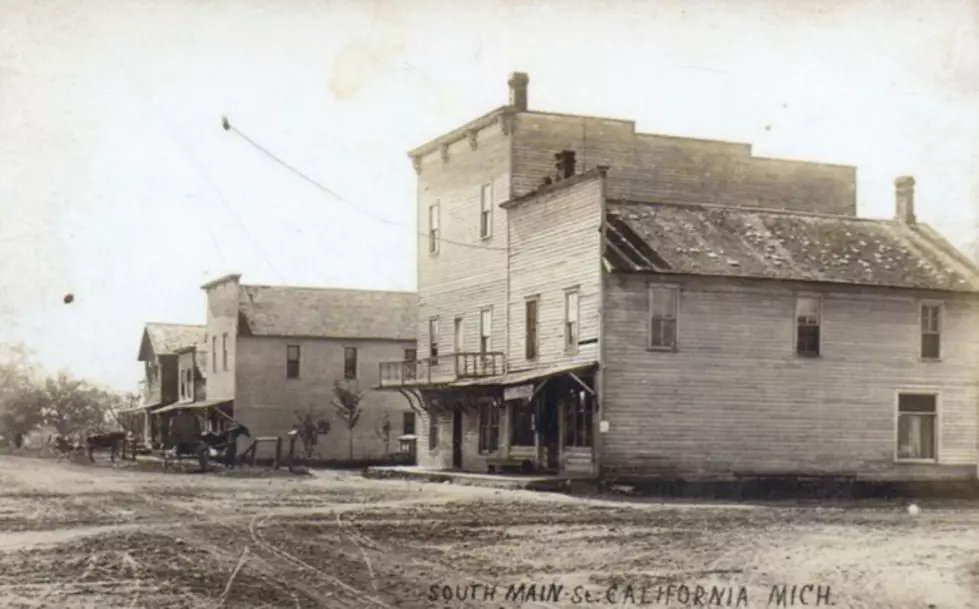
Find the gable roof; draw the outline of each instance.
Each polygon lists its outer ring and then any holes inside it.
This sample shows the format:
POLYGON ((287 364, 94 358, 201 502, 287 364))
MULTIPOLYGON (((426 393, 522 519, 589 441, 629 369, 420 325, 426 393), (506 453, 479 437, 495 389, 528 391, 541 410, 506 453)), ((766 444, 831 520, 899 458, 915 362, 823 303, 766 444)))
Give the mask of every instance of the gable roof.
POLYGON ((181 349, 203 343, 206 336, 206 328, 202 325, 172 324, 167 323, 150 322, 145 324, 139 354, 138 361, 146 361, 153 355, 157 356, 174 354, 181 349))
POLYGON ((966 292, 979 292, 979 269, 927 226, 902 224, 896 221, 705 205, 650 203, 608 201, 609 242, 606 263, 614 271, 641 271, 680 274, 762 278, 966 292))
POLYGON ((239 331, 242 335, 267 336, 363 339, 416 340, 417 295, 412 292, 403 292, 271 286, 241 285, 239 295, 239 331))

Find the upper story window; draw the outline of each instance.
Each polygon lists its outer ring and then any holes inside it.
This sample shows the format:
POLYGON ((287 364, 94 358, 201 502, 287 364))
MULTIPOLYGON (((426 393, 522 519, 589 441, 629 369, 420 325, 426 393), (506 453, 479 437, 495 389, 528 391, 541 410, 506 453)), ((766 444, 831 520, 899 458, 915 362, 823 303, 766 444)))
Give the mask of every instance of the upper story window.
POLYGON ((453 336, 453 347, 454 353, 460 353, 464 351, 464 322, 463 317, 458 317, 454 319, 453 336))
POLYGON ((216 373, 217 371, 217 336, 212 337, 211 355, 212 371, 216 373))
POLYGON ((536 359, 538 354, 538 319, 539 297, 532 297, 525 301, 525 355, 526 359, 531 360, 536 359))
POLYGON ((479 344, 480 353, 489 353, 492 348, 492 310, 488 308, 481 311, 480 320, 480 346, 479 344))
POLYGON ((437 201, 429 207, 429 250, 430 254, 436 254, 439 252, 440 240, 440 205, 437 201))
POLYGON ((404 351, 404 359, 405 363, 403 369, 404 378, 408 380, 416 378, 417 363, 416 365, 417 357, 417 350, 414 348, 406 348, 404 351))
POLYGON ((429 356, 433 365, 438 363, 439 347, 439 317, 434 317, 429 319, 429 356))
POLYGON ((286 378, 298 378, 300 370, 300 345, 287 345, 286 378))
POLYGON ((821 322, 821 299, 817 296, 798 296, 796 302, 796 354, 803 356, 819 356, 821 340, 820 334, 821 322))
POLYGON ((576 352, 579 340, 579 290, 576 288, 565 292, 564 336, 565 352, 576 352))
POLYGON ((222 337, 222 342, 223 370, 227 371, 229 369, 228 358, 228 334, 224 333, 222 337))
POLYGON ((348 347, 344 349, 344 378, 349 380, 357 378, 357 358, 358 354, 356 348, 348 347))
POLYGON ((492 216, 493 188, 491 183, 483 184, 480 191, 480 238, 487 239, 492 236, 492 216))
POLYGON ((649 336, 649 345, 650 349, 667 350, 675 350, 677 346, 677 326, 679 289, 674 286, 650 286, 649 293, 649 313, 650 317, 649 336))
POLYGON ((942 308, 941 303, 921 303, 920 308, 920 329, 921 333, 920 348, 920 358, 928 360, 937 360, 941 358, 941 342, 942 308))

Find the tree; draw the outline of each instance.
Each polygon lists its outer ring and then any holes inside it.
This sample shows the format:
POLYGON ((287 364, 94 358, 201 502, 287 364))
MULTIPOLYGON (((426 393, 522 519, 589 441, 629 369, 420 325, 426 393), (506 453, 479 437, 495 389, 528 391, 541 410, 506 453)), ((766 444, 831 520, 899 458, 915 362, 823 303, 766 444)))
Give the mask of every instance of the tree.
POLYGON ((38 369, 31 361, 29 352, 23 344, 8 346, 0 346, 0 435, 17 444, 23 436, 38 428, 44 422, 39 408, 38 396, 35 381, 38 369))
POLYGON ((392 427, 388 413, 385 412, 381 422, 375 429, 375 433, 377 437, 383 440, 385 449, 385 458, 390 454, 390 443, 392 427))
POLYGON ((338 415, 343 422, 348 432, 348 444, 349 460, 353 461, 353 431, 360 419, 361 412, 360 403, 364 394, 358 390, 356 383, 347 383, 337 380, 334 384, 334 396, 333 403, 338 415))
POLYGON ((303 445, 303 454, 306 461, 310 460, 315 449, 318 443, 319 436, 326 435, 330 432, 331 427, 326 415, 323 411, 311 405, 304 409, 295 412, 296 420, 294 427, 303 445))
POLYGON ((54 427, 59 435, 66 436, 81 430, 99 433, 105 430, 108 425, 114 403, 120 398, 90 385, 82 380, 74 379, 62 372, 55 377, 46 379, 40 390, 40 404, 45 423, 54 427))

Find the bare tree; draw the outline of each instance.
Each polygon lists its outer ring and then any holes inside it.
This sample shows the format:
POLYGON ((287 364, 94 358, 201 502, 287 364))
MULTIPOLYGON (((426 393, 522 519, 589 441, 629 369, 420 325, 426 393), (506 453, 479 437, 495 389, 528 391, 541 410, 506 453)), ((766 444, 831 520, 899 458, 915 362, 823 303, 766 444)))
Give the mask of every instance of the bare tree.
POLYGON ((386 411, 381 422, 375 429, 375 435, 384 441, 385 450, 384 454, 386 458, 390 453, 390 443, 392 428, 389 415, 386 411))
POLYGON ((338 415, 343 422, 348 432, 348 452, 349 460, 353 461, 353 431, 360 419, 361 412, 360 403, 363 397, 363 393, 358 388, 355 382, 345 382, 338 380, 334 382, 334 396, 333 403, 338 415))
POLYGON ((310 405, 303 409, 295 412, 296 422, 294 426, 303 445, 304 459, 308 461, 311 457, 318 443, 319 436, 326 435, 330 432, 331 426, 326 414, 322 410, 310 405))

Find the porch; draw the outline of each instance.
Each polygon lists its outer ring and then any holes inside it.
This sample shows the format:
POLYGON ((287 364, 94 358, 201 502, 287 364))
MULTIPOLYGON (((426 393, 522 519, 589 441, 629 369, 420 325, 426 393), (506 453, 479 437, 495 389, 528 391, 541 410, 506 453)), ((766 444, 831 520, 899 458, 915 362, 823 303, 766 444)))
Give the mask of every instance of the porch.
POLYGON ((418 359, 379 363, 379 388, 394 388, 439 385, 447 385, 459 380, 493 377, 505 374, 505 358, 502 352, 459 352, 418 359))
POLYGON ((398 387, 424 419, 417 451, 419 465, 430 470, 489 474, 504 473, 539 476, 590 477, 597 471, 594 442, 598 429, 598 403, 594 377, 595 363, 591 362, 537 368, 493 376, 460 379, 446 384, 416 384, 414 388, 398 387))

